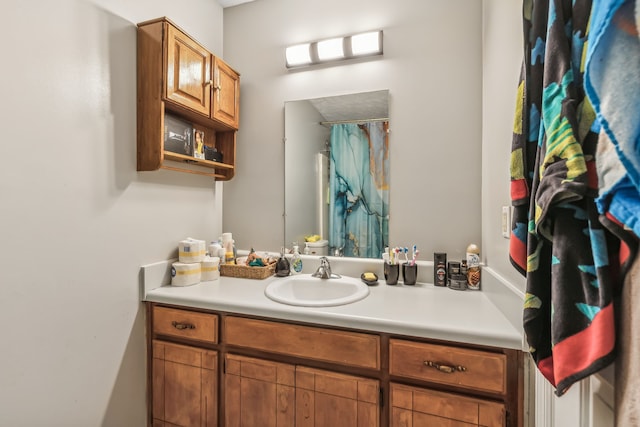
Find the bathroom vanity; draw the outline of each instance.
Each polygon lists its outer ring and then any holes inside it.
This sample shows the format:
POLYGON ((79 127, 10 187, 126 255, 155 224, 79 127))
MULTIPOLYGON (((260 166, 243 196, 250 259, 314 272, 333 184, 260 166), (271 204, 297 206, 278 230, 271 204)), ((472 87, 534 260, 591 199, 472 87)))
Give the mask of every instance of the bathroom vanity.
POLYGON ((483 292, 458 292, 425 284, 414 286, 386 286, 383 281, 372 287, 367 297, 351 304, 329 307, 299 307, 277 303, 264 296, 265 288, 279 277, 257 280, 223 277, 219 280, 182 288, 165 286, 167 262, 143 267, 143 298, 146 302, 148 351, 149 426, 329 426, 334 427, 407 426, 523 426, 524 358, 521 333, 515 329, 483 292))

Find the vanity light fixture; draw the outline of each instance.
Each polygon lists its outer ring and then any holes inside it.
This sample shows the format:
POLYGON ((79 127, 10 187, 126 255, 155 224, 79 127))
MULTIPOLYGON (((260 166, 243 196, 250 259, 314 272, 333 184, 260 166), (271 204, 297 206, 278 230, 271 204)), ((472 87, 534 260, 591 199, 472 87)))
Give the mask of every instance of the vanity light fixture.
POLYGON ((288 47, 286 50, 286 58, 287 66, 290 67, 308 65, 312 63, 310 51, 310 44, 308 43, 288 47))
POLYGON ((325 40, 317 42, 317 50, 318 60, 322 62, 339 59, 343 59, 345 57, 344 46, 344 38, 333 38, 331 39, 325 40))
POLYGON ((286 48, 286 64, 287 68, 295 68, 336 61, 383 54, 383 34, 382 30, 378 30, 358 34, 295 45, 286 48))

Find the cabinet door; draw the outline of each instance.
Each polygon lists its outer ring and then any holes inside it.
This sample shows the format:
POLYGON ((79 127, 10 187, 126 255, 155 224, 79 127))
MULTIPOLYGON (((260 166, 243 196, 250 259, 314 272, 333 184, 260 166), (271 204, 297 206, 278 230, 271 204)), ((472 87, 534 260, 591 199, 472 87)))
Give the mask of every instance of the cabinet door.
POLYGON ((438 392, 426 389, 407 386, 391 383, 391 427, 419 427, 423 426, 446 427, 504 427, 506 419, 505 414, 505 408, 503 404, 481 399, 469 398, 450 393, 438 392))
POLYGON ((171 25, 167 25, 166 49, 167 53, 166 74, 166 98, 206 115, 210 116, 211 84, 211 53, 176 28, 171 25))
POLYGON ((154 340, 153 345, 152 384, 152 413, 154 426, 162 426, 166 425, 186 427, 196 426, 201 427, 212 427, 217 426, 218 408, 217 374, 218 358, 217 352, 154 340))
POLYGON ((220 58, 214 57, 214 81, 215 83, 214 90, 212 114, 214 118, 230 126, 235 129, 239 128, 239 75, 220 58))
POLYGON ((380 402, 379 382, 376 380, 315 369, 296 366, 296 427, 379 427, 380 411, 379 400, 380 402))
POLYGON ((259 359, 227 354, 225 358, 225 427, 289 427, 294 425, 295 419, 295 366, 259 359))

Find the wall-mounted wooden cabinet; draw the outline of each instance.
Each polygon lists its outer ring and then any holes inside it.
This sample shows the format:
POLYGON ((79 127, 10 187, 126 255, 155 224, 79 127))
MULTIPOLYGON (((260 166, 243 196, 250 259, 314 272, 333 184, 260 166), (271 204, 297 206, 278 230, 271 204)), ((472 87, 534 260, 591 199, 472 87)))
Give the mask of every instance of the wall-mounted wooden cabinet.
POLYGON ((150 171, 162 168, 212 176, 220 180, 230 180, 235 172, 236 144, 236 134, 239 124, 239 74, 222 60, 214 55, 165 17, 138 24, 137 81, 137 171, 150 171), (170 132, 165 122, 167 115, 192 126, 193 133, 176 136, 185 139, 185 152, 165 149, 166 134, 170 132), (204 146, 215 150, 223 156, 221 162, 197 158, 191 153, 196 145, 195 132, 204 133, 204 146))

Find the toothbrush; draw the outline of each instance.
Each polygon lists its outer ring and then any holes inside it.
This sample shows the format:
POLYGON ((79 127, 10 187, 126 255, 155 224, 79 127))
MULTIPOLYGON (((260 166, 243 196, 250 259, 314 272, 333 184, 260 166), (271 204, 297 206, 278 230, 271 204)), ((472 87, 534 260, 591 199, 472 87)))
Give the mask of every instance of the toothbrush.
POLYGON ((409 262, 408 257, 408 248, 406 247, 404 247, 404 252, 405 262, 407 263, 409 262))
POLYGON ((417 248, 414 252, 413 256, 412 265, 415 265, 418 254, 419 256, 419 251, 417 248))

